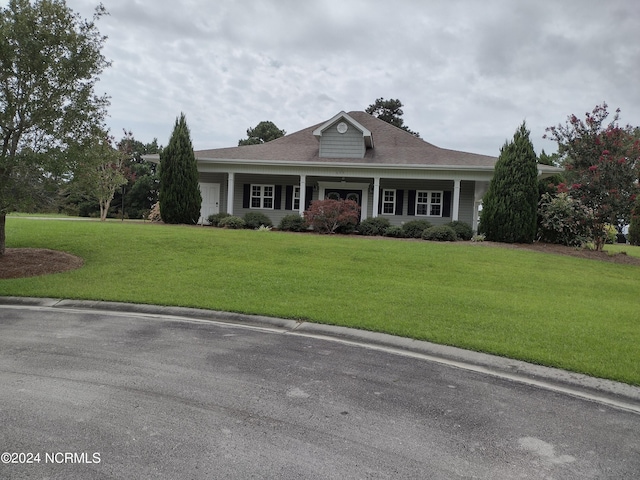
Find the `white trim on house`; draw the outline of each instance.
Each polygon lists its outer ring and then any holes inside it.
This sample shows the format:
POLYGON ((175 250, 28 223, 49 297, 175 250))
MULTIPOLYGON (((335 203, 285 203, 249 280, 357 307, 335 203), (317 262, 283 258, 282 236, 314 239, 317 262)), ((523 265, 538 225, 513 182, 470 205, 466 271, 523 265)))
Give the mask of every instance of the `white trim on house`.
MULTIPOLYGON (((382 195, 380 203, 381 203, 381 215, 396 215, 397 189, 393 188, 386 188, 382 190, 382 195), (391 212, 385 212, 385 205, 391 204, 391 212), (393 200, 387 200, 387 192, 394 192, 390 195, 393 200)), ((375 204, 374 207, 375 210, 375 204)))
POLYGON ((313 134, 319 141, 325 131, 332 126, 337 122, 342 119, 348 122, 362 133, 367 148, 373 148, 373 136, 371 132, 365 127, 358 122, 346 113, 347 112, 342 111, 313 131, 313 134))

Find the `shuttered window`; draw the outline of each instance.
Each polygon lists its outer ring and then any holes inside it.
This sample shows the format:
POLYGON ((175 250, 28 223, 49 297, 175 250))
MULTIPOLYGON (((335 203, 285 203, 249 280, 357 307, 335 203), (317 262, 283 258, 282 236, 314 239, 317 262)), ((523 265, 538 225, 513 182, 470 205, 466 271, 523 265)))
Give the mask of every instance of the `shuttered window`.
POLYGON ((274 209, 274 191, 275 189, 273 185, 261 185, 251 184, 251 193, 250 208, 255 209, 274 209))
POLYGON ((382 214, 386 214, 391 215, 395 214, 396 210, 396 189, 384 189, 382 197, 382 214))
POLYGON ((300 187, 298 186, 294 186, 293 189, 293 210, 297 211, 300 207, 300 187))
POLYGON ((443 191, 416 191, 415 216, 429 216, 442 217, 443 191))

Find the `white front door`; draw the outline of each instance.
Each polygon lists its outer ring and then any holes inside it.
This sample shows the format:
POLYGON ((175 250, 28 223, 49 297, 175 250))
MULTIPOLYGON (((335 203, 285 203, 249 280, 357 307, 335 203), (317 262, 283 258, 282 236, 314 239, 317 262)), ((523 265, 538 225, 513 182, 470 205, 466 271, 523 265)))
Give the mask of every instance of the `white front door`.
POLYGON ((207 218, 211 215, 219 213, 220 189, 220 184, 216 183, 199 183, 202 199, 200 218, 198 222, 200 224, 208 224, 207 218))

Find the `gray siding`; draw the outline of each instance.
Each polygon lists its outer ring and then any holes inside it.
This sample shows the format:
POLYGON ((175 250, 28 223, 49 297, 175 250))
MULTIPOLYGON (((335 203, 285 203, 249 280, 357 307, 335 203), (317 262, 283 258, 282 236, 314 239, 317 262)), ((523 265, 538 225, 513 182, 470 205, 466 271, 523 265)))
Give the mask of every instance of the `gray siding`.
POLYGON ((320 145, 319 156, 327 158, 363 158, 365 153, 365 146, 363 134, 348 122, 348 131, 341 135, 336 128, 337 123, 324 130, 320 139, 320 145))
MULTIPOLYGON (((401 225, 409 221, 417 219, 423 219, 428 221, 434 225, 438 225, 451 222, 451 216, 443 217, 422 216, 408 215, 409 190, 426 190, 447 191, 451 191, 451 208, 453 208, 453 195, 454 181, 448 181, 434 180, 426 181, 398 180, 382 179, 380 197, 382 202, 382 189, 400 189, 404 190, 403 197, 403 202, 402 215, 378 214, 380 216, 388 219, 392 225, 401 225)), ((471 181, 462 181, 460 189, 459 220, 472 225, 473 217, 475 182, 471 181)), ((371 218, 373 211, 373 194, 369 194, 371 208, 370 206, 367 216, 371 218)))
MULTIPOLYGON (((241 217, 249 212, 260 212, 266 215, 272 222, 276 228, 284 216, 299 212, 292 210, 286 210, 286 186, 299 186, 299 176, 293 176, 236 174, 235 179, 236 180, 234 192, 234 215, 241 217), (259 209, 243 208, 244 184, 253 184, 282 186, 282 192, 280 205, 280 209, 259 209)), ((317 200, 317 192, 314 192, 315 198, 317 200)), ((308 182, 308 186, 313 185, 308 182)))

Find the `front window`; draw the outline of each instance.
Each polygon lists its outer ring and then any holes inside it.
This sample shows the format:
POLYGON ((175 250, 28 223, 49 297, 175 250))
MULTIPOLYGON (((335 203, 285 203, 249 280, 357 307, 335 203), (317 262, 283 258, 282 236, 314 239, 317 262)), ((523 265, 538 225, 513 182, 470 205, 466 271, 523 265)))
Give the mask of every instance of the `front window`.
POLYGON ((395 212, 396 190, 387 190, 383 190, 383 194, 382 213, 385 214, 394 214, 395 212))
POLYGON ((293 210, 299 210, 300 206, 300 187, 298 186, 294 186, 293 189, 293 210))
POLYGON ((274 191, 274 185, 251 185, 251 209, 273 209, 274 191))
POLYGON ((442 217, 442 203, 443 193, 434 191, 416 191, 416 216, 433 216, 442 217))

